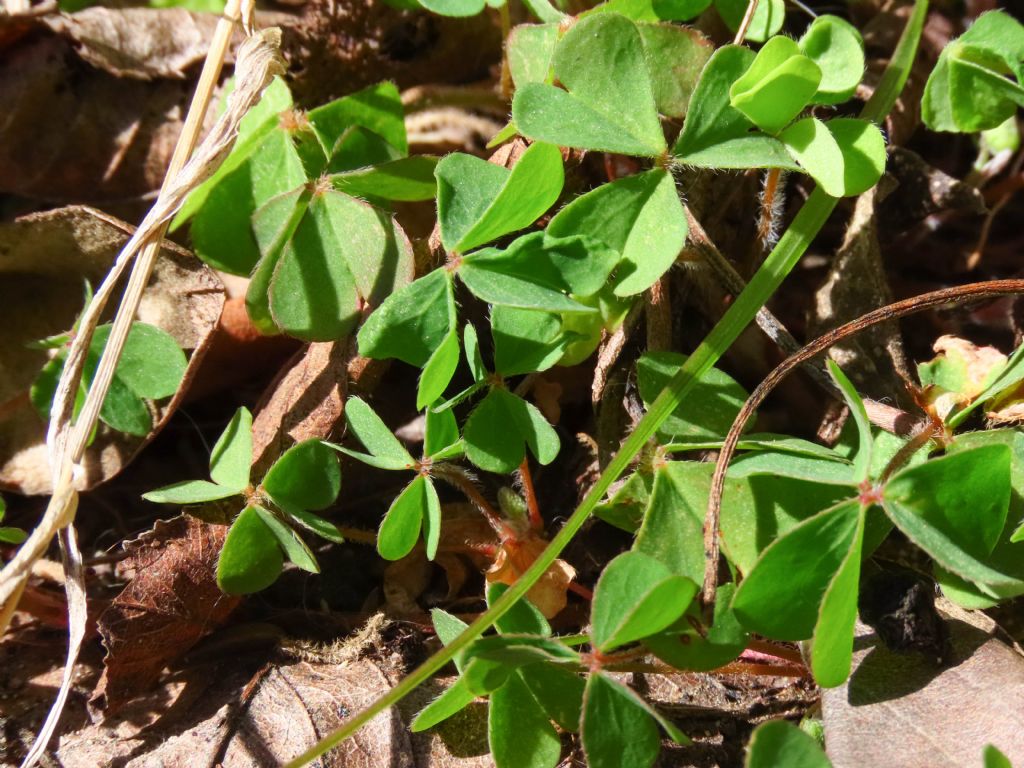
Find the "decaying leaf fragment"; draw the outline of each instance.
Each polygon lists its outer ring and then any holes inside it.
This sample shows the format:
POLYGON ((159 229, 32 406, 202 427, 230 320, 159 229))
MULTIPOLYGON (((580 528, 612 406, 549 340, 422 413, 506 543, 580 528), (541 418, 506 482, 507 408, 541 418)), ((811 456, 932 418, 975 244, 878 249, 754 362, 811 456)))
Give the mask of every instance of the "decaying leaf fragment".
MULTIPOLYGON (((0 317, 6 330, 0 342, 0 488, 27 494, 50 493, 51 481, 44 442, 46 425, 28 402, 29 388, 48 358, 47 351, 27 348, 26 343, 69 330, 81 309, 84 280, 97 287, 133 230, 128 224, 88 207, 74 206, 26 216, 0 226, 0 317)), ((211 339, 224 303, 223 286, 214 273, 184 250, 166 241, 142 301, 137 319, 156 326, 170 334, 190 358, 182 385, 172 399, 151 405, 154 430, 143 439, 116 432, 102 424, 83 458, 83 489, 90 488, 116 475, 162 427, 181 401, 211 339)))
POLYGON ((240 602, 240 598, 221 593, 216 581, 216 564, 227 530, 226 526, 209 524, 192 516, 183 515, 166 522, 158 522, 152 531, 124 545, 129 557, 124 566, 134 571, 133 579, 100 616, 99 629, 107 649, 104 671, 91 700, 92 705, 112 713, 154 684, 165 667, 183 655, 202 637, 222 624, 240 602))
POLYGON ((955 410, 968 405, 983 392, 990 381, 1006 364, 1008 357, 992 346, 977 346, 968 340, 945 334, 932 345, 937 357, 919 367, 928 403, 939 417, 944 419, 955 410))
MULTIPOLYGON (((486 573, 487 583, 513 584, 520 576, 538 557, 548 545, 548 541, 536 535, 526 534, 521 539, 505 541, 498 549, 493 566, 486 573)), ((551 618, 558 614, 567 604, 567 590, 576 574, 575 569, 563 560, 557 559, 527 593, 527 597, 545 617, 551 618)))
POLYGON ((76 13, 47 16, 39 20, 55 32, 73 41, 79 56, 93 66, 116 76, 148 80, 154 78, 185 78, 184 69, 204 60, 217 18, 211 14, 191 13, 182 8, 155 9, 90 7, 76 13))

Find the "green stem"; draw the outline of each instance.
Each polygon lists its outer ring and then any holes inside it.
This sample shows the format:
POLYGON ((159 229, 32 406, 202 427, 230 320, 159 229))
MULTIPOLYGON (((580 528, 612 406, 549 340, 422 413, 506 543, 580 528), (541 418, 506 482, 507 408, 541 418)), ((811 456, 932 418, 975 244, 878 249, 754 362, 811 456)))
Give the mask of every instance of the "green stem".
MULTIPOLYGON (((451 661, 512 607, 539 579, 555 561, 583 525, 614 482, 628 467, 666 418, 683 400, 703 374, 708 371, 750 322, 796 264, 839 201, 816 188, 765 262, 725 314, 656 399, 576 510, 538 558, 502 596, 455 639, 424 662, 387 693, 340 728, 287 764, 286 768, 298 768, 317 758, 355 733, 377 715, 398 702, 451 661)), ((916 51, 927 9, 927 0, 916 0, 912 14, 893 56, 874 93, 861 114, 862 118, 879 121, 888 113, 906 82, 916 51)))

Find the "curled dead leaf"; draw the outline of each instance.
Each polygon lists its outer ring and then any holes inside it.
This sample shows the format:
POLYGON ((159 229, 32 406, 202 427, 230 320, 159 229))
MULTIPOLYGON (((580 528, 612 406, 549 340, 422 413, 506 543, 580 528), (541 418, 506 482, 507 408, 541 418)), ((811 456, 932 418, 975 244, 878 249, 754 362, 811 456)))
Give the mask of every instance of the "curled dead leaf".
POLYGON ((926 401, 938 416, 944 419, 955 409, 968 405, 983 391, 990 380, 1007 362, 1007 356, 991 346, 978 346, 968 340, 950 335, 943 335, 934 344, 935 358, 922 366, 926 388, 925 393, 926 401))
POLYGON ((154 685, 164 668, 182 656, 200 639, 223 623, 239 603, 241 598, 223 594, 216 582, 216 565, 227 531, 227 526, 209 524, 194 517, 182 515, 167 522, 158 521, 151 532, 124 545, 129 555, 124 566, 134 571, 134 577, 100 616, 99 629, 107 650, 103 672, 90 703, 98 709, 111 713, 154 685))
MULTIPOLYGON (((523 538, 503 542, 498 549, 493 565, 486 573, 487 583, 501 583, 510 585, 516 582, 525 570, 530 567, 548 544, 546 540, 535 535, 527 534, 523 538)), ((567 605, 567 591, 576 574, 575 569, 563 560, 557 559, 527 593, 527 597, 545 617, 551 618, 558 614, 567 605)))
MULTIPOLYGON (((26 494, 46 494, 52 489, 44 441, 46 425, 31 406, 28 395, 31 384, 49 357, 45 351, 27 348, 26 343, 69 330, 81 308, 84 279, 97 286, 133 230, 128 224, 88 207, 74 206, 26 216, 0 227, 0 316, 7 331, 0 342, 0 487, 26 494)), ((190 358, 182 385, 170 400, 151 405, 154 427, 147 437, 132 437, 102 425, 83 458, 82 490, 114 477, 163 426, 179 404, 205 352, 224 303, 223 287, 214 273, 184 250, 166 241, 139 309, 138 318, 169 333, 190 358)))

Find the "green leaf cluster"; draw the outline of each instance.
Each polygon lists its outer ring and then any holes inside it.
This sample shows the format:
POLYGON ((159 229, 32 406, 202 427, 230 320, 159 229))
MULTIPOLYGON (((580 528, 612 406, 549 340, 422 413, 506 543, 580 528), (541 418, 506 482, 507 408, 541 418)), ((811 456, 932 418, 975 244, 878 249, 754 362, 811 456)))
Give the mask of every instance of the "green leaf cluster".
POLYGON ((336 444, 325 443, 342 453, 379 469, 416 472, 415 477, 395 499, 386 514, 378 532, 377 548, 380 555, 389 560, 397 560, 408 554, 419 540, 422 531, 428 559, 435 558, 441 530, 441 506, 431 473, 435 465, 463 454, 463 446, 454 414, 449 410, 438 412, 428 410, 426 414, 423 456, 419 461, 413 458, 388 427, 366 402, 356 397, 347 400, 345 412, 350 432, 356 436, 369 453, 361 453, 336 444))
POLYGON ((1007 520, 1011 497, 1012 452, 1009 446, 988 439, 902 469, 881 483, 870 480, 874 445, 862 401, 834 363, 830 370, 848 399, 860 437, 849 480, 848 498, 799 522, 765 547, 739 586, 731 607, 745 628, 776 639, 794 640, 813 639, 811 664, 816 680, 825 688, 841 684, 850 673, 859 576, 873 506, 879 505, 889 522, 934 559, 939 570, 962 580, 966 590, 984 594, 1024 586, 1014 574, 1004 572, 994 556, 1000 538, 1009 539, 1007 520))
MULTIPOLYGON (((136 436, 145 436, 153 429, 152 413, 147 401, 164 399, 175 394, 183 379, 187 364, 186 356, 173 337, 158 327, 143 322, 134 322, 130 329, 99 415, 101 421, 117 431, 136 436)), ((30 389, 30 399, 41 419, 49 421, 54 396, 67 359, 66 345, 70 342, 70 334, 63 334, 36 342, 33 346, 57 350, 54 356, 44 365, 30 389)), ((83 404, 96 372, 112 328, 111 324, 102 324, 95 329, 86 356, 81 386, 76 394, 75 416, 83 404)))
MULTIPOLYGON (((832 196, 857 195, 875 185, 885 165, 885 141, 876 126, 858 119, 837 118, 824 122, 814 117, 798 117, 810 106, 842 103, 852 95, 864 72, 863 42, 854 26, 834 16, 817 17, 798 42, 783 36, 770 37, 757 55, 744 46, 723 46, 708 58, 709 49, 697 35, 656 23, 658 19, 612 2, 584 16, 561 37, 555 24, 521 28, 510 40, 509 62, 517 88, 513 104, 513 124, 524 136, 561 145, 645 157, 710 168, 764 167, 806 171, 832 196), (687 117, 680 136, 670 151, 658 116, 687 117), (667 69, 667 61, 684 63, 667 69)), ((759 4, 769 13, 771 4, 759 4)))
POLYGON ((981 15, 962 36, 945 47, 927 81, 922 99, 922 118, 929 128, 936 131, 971 133, 995 128, 1016 114, 1018 107, 1024 106, 1024 25, 1003 10, 995 10, 981 15))
POLYGON ((214 175, 190 194, 174 225, 191 220, 190 235, 197 255, 212 266, 230 273, 251 276, 246 302, 251 319, 263 334, 282 332, 307 341, 328 341, 343 337, 353 330, 366 303, 375 305, 412 278, 412 247, 388 208, 390 201, 415 201, 434 197, 434 159, 426 156, 409 157, 402 104, 396 87, 390 83, 375 85, 306 112, 295 108, 284 82, 275 80, 243 121, 235 147, 214 175))
POLYGON ((242 496, 246 503, 230 527, 218 561, 217 580, 222 590, 229 594, 247 594, 259 591, 274 583, 280 574, 286 559, 304 571, 319 573, 317 559, 295 528, 303 528, 337 544, 343 540, 336 526, 314 513, 333 504, 340 490, 341 476, 336 454, 320 440, 310 440, 298 443, 284 452, 270 468, 259 485, 254 488, 249 481, 252 460, 252 416, 246 408, 240 408, 217 440, 210 457, 210 480, 182 481, 144 494, 143 498, 153 502, 189 506, 242 496))
MULTIPOLYGON (((412 725, 413 731, 427 730, 450 717, 482 695, 488 698, 488 734, 492 757, 499 768, 555 768, 562 754, 558 730, 579 733, 589 764, 595 766, 652 766, 660 748, 659 725, 678 743, 690 743, 686 736, 629 688, 605 672, 595 671, 581 678, 582 657, 567 644, 552 637, 548 622, 527 600, 520 601, 496 623, 499 634, 479 639, 455 660, 460 678, 418 714, 412 725)), ((603 651, 630 641, 630 636, 661 624, 657 601, 669 596, 673 606, 690 601, 697 588, 691 582, 681 595, 673 595, 672 588, 686 585, 661 570, 657 561, 636 553, 613 560, 614 571, 599 584, 594 605, 595 628, 591 640, 601 637, 603 651), (623 618, 615 615, 623 599, 640 589, 643 604, 623 618), (660 578, 656 589, 644 591, 642 580, 650 575, 660 578)), ((441 610, 432 611, 436 631, 443 642, 448 643, 467 625, 441 610)), ((493 584, 487 596, 491 604, 507 587, 493 584)))
MULTIPOLYGON (((482 638, 455 659, 460 675, 456 682, 418 714, 411 727, 414 732, 427 730, 462 710, 480 696, 488 696, 488 735, 492 756, 498 768, 555 768, 561 756, 561 742, 555 724, 564 731, 579 732, 585 682, 572 667, 579 665, 580 657, 575 651, 553 638, 547 620, 527 600, 521 600, 497 622, 498 635, 482 638)), ((449 614, 436 608, 431 614, 438 636, 445 643, 451 642, 467 625, 449 614)), ((491 604, 505 591, 505 585, 495 584, 488 590, 488 600, 491 604)))

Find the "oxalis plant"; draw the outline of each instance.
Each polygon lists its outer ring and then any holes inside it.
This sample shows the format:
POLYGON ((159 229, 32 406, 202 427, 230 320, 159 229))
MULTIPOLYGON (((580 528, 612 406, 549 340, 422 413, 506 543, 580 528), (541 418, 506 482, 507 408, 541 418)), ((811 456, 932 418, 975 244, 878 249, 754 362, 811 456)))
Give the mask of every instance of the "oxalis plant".
POLYGON ((295 529, 305 529, 329 541, 341 543, 343 539, 336 525, 313 513, 332 505, 340 491, 341 477, 336 454, 320 441, 310 440, 293 445, 277 459, 257 485, 249 479, 252 460, 252 416, 246 408, 240 408, 214 446, 210 457, 210 480, 183 481, 146 493, 143 498, 154 502, 191 506, 215 501, 239 499, 241 509, 231 525, 218 560, 217 581, 223 591, 230 594, 245 594, 260 591, 276 581, 286 559, 302 570, 319 574, 316 557, 295 529))
MULTIPOLYGON (((610 2, 572 18, 538 0, 527 5, 541 22, 508 30, 507 65, 514 89, 510 122, 494 142, 522 137, 503 166, 461 152, 435 159, 409 156, 400 99, 393 85, 375 86, 306 113, 294 108, 282 83, 271 86, 224 166, 189 201, 178 220, 189 220, 197 254, 218 268, 251 276, 246 306, 258 329, 308 340, 336 340, 354 332, 362 356, 402 361, 420 370, 414 398, 425 422, 423 450, 416 458, 364 400, 349 398, 345 441, 299 443, 253 484, 248 413, 238 413, 211 456, 211 481, 191 481, 147 494, 151 500, 185 505, 238 497, 238 507, 217 572, 225 591, 254 592, 276 579, 285 558, 310 571, 316 563, 297 528, 339 541, 339 529, 312 513, 333 503, 341 483, 336 453, 409 477, 382 520, 376 539, 381 556, 396 560, 421 545, 434 558, 445 527, 437 482, 454 485, 486 515, 504 543, 539 533, 531 500, 529 531, 492 512, 473 482, 470 469, 528 479, 530 463, 550 464, 560 452, 560 436, 529 397, 530 375, 586 359, 673 265, 688 235, 687 214, 673 175, 687 167, 805 173, 816 187, 746 288, 693 354, 649 353, 636 366, 646 412, 577 509, 513 584, 491 584, 487 611, 468 626, 441 610, 432 615, 444 647, 374 704, 291 764, 305 764, 338 743, 452 661, 458 681, 416 717, 414 730, 431 728, 481 696, 488 700, 490 749, 498 766, 555 766, 562 757, 559 731, 577 732, 590 765, 644 767, 656 761, 662 733, 682 744, 687 737, 621 681, 652 656, 673 669, 710 670, 728 664, 763 637, 807 641, 814 677, 823 686, 839 685, 849 673, 861 562, 895 525, 934 559, 937 580, 954 599, 976 607, 1024 592, 1013 489, 1024 454, 1014 431, 956 434, 971 407, 1006 396, 1018 382, 1019 352, 993 380, 986 396, 933 419, 933 430, 907 445, 871 430, 861 398, 836 366, 829 371, 853 414, 853 428, 834 450, 785 435, 741 434, 725 491, 720 543, 732 577, 706 602, 705 506, 714 489, 710 464, 686 460, 693 450, 720 447, 734 420, 746 420, 746 391, 713 365, 789 273, 842 196, 860 195, 877 183, 885 166, 885 141, 878 127, 908 78, 927 7, 919 0, 887 68, 858 117, 843 109, 864 72, 863 44, 855 28, 834 16, 817 17, 797 40, 781 35, 782 3, 760 2, 745 37, 763 45, 714 47, 696 31, 667 22, 696 17, 709 3, 610 2), (559 637, 525 595, 549 573, 567 544, 594 512, 636 536, 633 547, 607 564, 595 588, 587 634, 559 637), (598 151, 635 158, 637 172, 564 200, 569 151, 598 151), (392 202, 436 199, 439 249, 415 274, 411 246, 391 213, 392 202), (775 535, 758 539, 756 513, 765 498, 774 502, 775 535), (459 366, 469 371, 469 386, 453 392, 459 366), (613 495, 608 490, 628 468, 633 471, 613 495), (683 124, 667 134, 665 117, 683 124)), ((926 92, 959 131, 1002 124, 1014 99, 1020 46, 984 26, 941 62, 926 92), (957 89, 977 80, 994 92, 971 113, 946 108, 957 89)), ((786 723, 768 723, 754 732, 749 765, 828 765, 816 740, 786 723)), ((951 364, 937 362, 921 370, 922 386, 956 391, 951 364)), ((484 2, 430 2, 422 6, 450 16, 482 12, 484 2)), ((740 30, 746 6, 714 3, 727 23, 740 30)))
MULTIPOLYGON (((124 348, 99 415, 100 420, 112 429, 131 435, 146 436, 152 429, 152 414, 146 402, 173 396, 181 384, 187 365, 186 356, 173 337, 165 331, 148 323, 134 322, 130 328, 124 348)), ((69 332, 53 335, 31 343, 29 347, 49 351, 52 356, 39 372, 30 389, 30 398, 34 408, 44 422, 49 420, 56 389, 66 362, 68 347, 80 324, 77 320, 69 332)), ((103 324, 96 327, 91 340, 82 378, 82 386, 76 391, 74 415, 78 415, 95 375, 112 328, 111 324, 103 324)), ((92 295, 91 287, 86 283, 84 306, 88 305, 92 295)))

